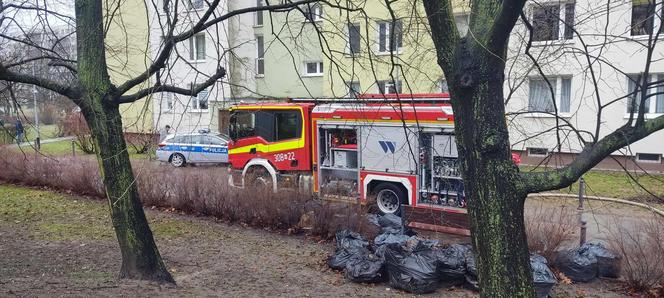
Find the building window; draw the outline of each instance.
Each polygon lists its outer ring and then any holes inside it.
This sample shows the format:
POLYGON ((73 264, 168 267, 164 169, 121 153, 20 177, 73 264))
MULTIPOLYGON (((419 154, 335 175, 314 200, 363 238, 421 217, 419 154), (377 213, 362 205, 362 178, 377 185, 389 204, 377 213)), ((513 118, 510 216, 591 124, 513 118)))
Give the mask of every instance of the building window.
MULTIPOLYGON (((257 26, 263 26, 263 11, 256 11, 254 14, 254 25, 257 26)), ((256 7, 262 7, 263 5, 263 0, 257 0, 256 3, 256 7)))
POLYGON ((160 98, 160 103, 163 112, 171 112, 173 109, 174 104, 173 103, 173 94, 168 92, 161 92, 160 94, 161 100, 160 98))
POLYGON ((527 154, 528 156, 541 157, 545 157, 547 156, 549 152, 547 148, 542 148, 528 147, 527 150, 527 154))
POLYGON ((533 33, 532 31, 533 41, 546 41, 566 39, 572 39, 573 37, 575 5, 574 3, 568 3, 564 4, 552 4, 538 5, 533 7, 532 19, 533 33))
POLYGON ((347 52, 347 53, 352 54, 356 54, 360 53, 361 49, 361 40, 360 25, 358 24, 353 24, 349 23, 347 26, 348 34, 347 39, 348 37, 347 52))
POLYGON ((318 61, 316 62, 306 62, 305 64, 305 68, 304 75, 309 76, 319 76, 323 75, 323 62, 318 61))
POLYGON ((205 35, 204 33, 200 33, 195 35, 189 39, 190 53, 190 61, 204 61, 206 57, 206 51, 205 53, 206 48, 205 35))
POLYGON ((440 92, 445 93, 449 93, 449 89, 448 82, 447 83, 446 79, 441 79, 438 83, 438 87, 440 91, 440 92))
POLYGON ((315 22, 322 21, 323 19, 323 10, 321 5, 316 3, 317 4, 307 4, 304 10, 306 21, 311 22, 315 22))
POLYGON ((661 154, 643 153, 637 153, 636 156, 636 162, 653 163, 661 163, 661 154))
MULTIPOLYGON (((664 74, 653 74, 648 77, 646 84, 648 87, 647 94, 648 98, 644 102, 644 113, 646 114, 654 112, 656 114, 660 114, 664 113, 664 83, 659 83, 648 85, 652 82, 661 82, 664 78, 664 74), (650 99, 655 98, 655 101, 650 99)), ((627 79, 628 81, 628 96, 629 100, 627 104, 627 113, 631 113, 633 111, 638 111, 641 103, 641 99, 643 82, 642 76, 638 75, 628 75, 627 79)))
POLYGON ((195 96, 191 96, 191 104, 192 110, 198 111, 202 110, 206 110, 208 109, 208 105, 209 91, 205 89, 201 91, 195 96))
POLYGON ((557 109, 559 113, 570 113, 571 97, 571 78, 557 77, 550 77, 548 78, 550 85, 543 79, 530 79, 529 84, 528 111, 535 112, 555 113, 554 104, 555 102, 557 105, 557 109))
POLYGON ((402 48, 402 24, 401 20, 395 20, 394 22, 390 21, 384 21, 378 22, 378 32, 379 48, 379 52, 388 52, 388 48, 390 52, 395 51, 400 51, 402 48), (392 41, 392 37, 395 39, 392 41))
POLYGON ((256 38, 257 55, 256 62, 256 71, 257 75, 264 75, 265 71, 264 50, 264 37, 259 35, 256 38))
POLYGON ((203 9, 205 4, 204 0, 189 0, 188 2, 188 6, 189 10, 194 10, 203 9))
POLYGON ((655 2, 651 2, 648 0, 634 0, 632 3, 631 36, 635 36, 644 35, 649 35, 654 32, 655 18, 655 2))
POLYGON ((348 87, 348 97, 351 98, 356 98, 360 96, 361 94, 361 89, 360 82, 356 81, 351 81, 353 82, 346 82, 346 84, 348 87))
POLYGON ((401 85, 401 81, 399 80, 394 81, 390 80, 388 81, 381 81, 377 82, 378 88, 378 92, 381 94, 388 94, 401 93, 402 91, 401 85))

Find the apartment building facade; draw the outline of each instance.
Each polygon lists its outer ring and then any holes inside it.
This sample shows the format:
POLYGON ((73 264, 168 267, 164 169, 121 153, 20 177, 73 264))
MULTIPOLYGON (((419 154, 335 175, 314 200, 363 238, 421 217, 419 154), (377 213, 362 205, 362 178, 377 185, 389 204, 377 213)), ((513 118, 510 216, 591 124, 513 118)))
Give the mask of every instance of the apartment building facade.
MULTIPOLYGON (((107 20, 108 29, 105 37, 107 64, 111 81, 115 84, 120 84, 139 75, 147 69, 150 60, 147 51, 149 44, 149 29, 147 16, 148 10, 143 2, 135 1, 127 1, 113 10, 117 9, 111 20, 107 20)), ((155 132, 153 118, 153 103, 151 98, 144 98, 135 102, 121 105, 120 109, 123 120, 123 126, 126 133, 150 133, 155 132)), ((136 87, 137 90, 148 86, 152 82, 149 80, 145 83, 136 87)))
MULTIPOLYGON (((234 54, 228 60, 228 91, 211 100, 210 127, 223 131, 224 113, 229 104, 240 101, 282 98, 335 98, 353 96, 358 93, 410 93, 447 92, 446 81, 439 67, 423 9, 399 1, 388 4, 375 0, 357 3, 359 10, 349 11, 311 4, 289 12, 265 12, 241 15, 228 21, 227 41, 234 54)), ((635 80, 646 68, 645 46, 649 33, 658 31, 662 8, 648 9, 642 0, 616 2, 607 10, 596 9, 605 4, 595 0, 578 1, 550 1, 528 2, 525 13, 533 27, 533 42, 529 52, 536 58, 537 66, 524 52, 529 33, 523 21, 518 22, 511 37, 507 64, 505 89, 508 118, 514 151, 522 151, 525 162, 537 163, 544 160, 554 165, 562 165, 582 149, 582 144, 596 136, 601 137, 623 125, 629 119, 630 92, 634 90, 635 80), (563 128, 557 132, 554 126, 562 124, 563 128), (592 59, 590 68, 587 57, 602 57, 592 59)), ((656 169, 662 165, 661 157, 664 152, 664 132, 659 132, 616 153, 614 157, 637 161, 639 166, 656 169)), ((663 50, 656 47, 649 68, 651 81, 664 77, 663 50)), ((468 34, 469 9, 460 4, 455 9, 455 16, 460 34, 468 34)), ((650 119, 664 113, 664 95, 655 95, 648 101, 649 111, 646 117, 650 119)), ((262 1, 244 0, 229 4, 229 9, 265 5, 262 1)), ((660 86, 648 92, 655 94, 660 86)))
MULTIPOLYGON (((558 1, 529 3, 526 10, 533 28, 531 54, 538 60, 536 65, 524 52, 524 45, 530 36, 524 22, 519 22, 512 34, 505 91, 508 97, 506 107, 509 114, 510 132, 513 149, 522 151, 525 163, 545 163, 555 166, 565 164, 582 149, 585 143, 604 136, 626 124, 630 117, 633 103, 641 101, 635 90, 644 72, 648 71, 648 81, 664 80, 664 46, 653 46, 652 57, 648 58, 648 40, 659 31, 662 9, 661 5, 638 0, 615 2, 606 11, 606 2, 589 0, 584 1, 558 1)), ((660 131, 617 152, 600 164, 598 168, 664 170, 661 159, 664 152, 664 131, 660 131)), ((654 95, 646 101, 646 120, 664 114, 664 95, 658 94, 664 87, 657 84, 650 87, 647 93, 654 95)))

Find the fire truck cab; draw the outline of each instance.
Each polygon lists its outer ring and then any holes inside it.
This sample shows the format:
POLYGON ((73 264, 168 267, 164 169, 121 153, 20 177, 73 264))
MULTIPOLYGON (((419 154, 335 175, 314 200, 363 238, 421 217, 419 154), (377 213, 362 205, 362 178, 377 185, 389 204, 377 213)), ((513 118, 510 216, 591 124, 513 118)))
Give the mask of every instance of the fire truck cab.
POLYGON ((295 100, 279 103, 256 103, 240 104, 231 108, 229 131, 231 139, 229 144, 230 184, 236 186, 266 186, 275 191, 282 188, 295 188, 312 192, 322 197, 367 202, 369 198, 375 198, 377 207, 384 213, 399 213, 401 204, 416 207, 465 210, 465 195, 459 169, 458 155, 454 133, 454 118, 448 94, 365 95, 358 99, 336 100, 295 100))

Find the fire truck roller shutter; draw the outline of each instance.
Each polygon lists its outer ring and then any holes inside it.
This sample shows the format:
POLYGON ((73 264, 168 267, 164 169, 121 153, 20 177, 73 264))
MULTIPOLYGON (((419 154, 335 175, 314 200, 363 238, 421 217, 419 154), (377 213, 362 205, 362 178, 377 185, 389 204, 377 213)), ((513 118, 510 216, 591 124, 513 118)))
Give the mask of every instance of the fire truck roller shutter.
POLYGON ((271 165, 267 159, 261 159, 255 158, 257 159, 253 159, 246 164, 243 170, 242 175, 243 179, 242 180, 243 187, 246 187, 246 183, 249 181, 245 181, 248 172, 256 167, 265 169, 269 173, 272 183, 273 192, 277 192, 277 183, 276 172, 272 165, 271 165))
POLYGON ((361 155, 361 165, 365 170, 378 172, 408 174, 411 175, 417 173, 417 169, 416 160, 419 155, 419 147, 418 134, 417 130, 412 127, 404 127, 399 125, 389 126, 375 124, 360 127, 361 148, 357 148, 361 155))

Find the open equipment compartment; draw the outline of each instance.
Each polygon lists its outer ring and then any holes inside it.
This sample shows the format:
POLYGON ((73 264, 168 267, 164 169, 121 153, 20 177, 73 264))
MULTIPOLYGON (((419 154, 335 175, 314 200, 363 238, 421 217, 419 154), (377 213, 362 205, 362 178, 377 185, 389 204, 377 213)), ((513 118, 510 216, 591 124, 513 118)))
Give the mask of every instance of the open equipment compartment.
POLYGON ((318 158, 321 162, 319 168, 319 175, 321 192, 327 194, 334 194, 347 197, 358 198, 359 194, 358 182, 359 178, 358 167, 358 146, 357 129, 349 126, 327 125, 320 125, 319 128, 319 154, 318 158))
POLYGON ((445 133, 429 133, 423 132, 420 136, 420 153, 421 159, 420 174, 420 195, 418 199, 418 203, 437 206, 458 207, 466 207, 465 192, 460 170, 460 162, 458 156, 458 152, 454 135, 445 133))

